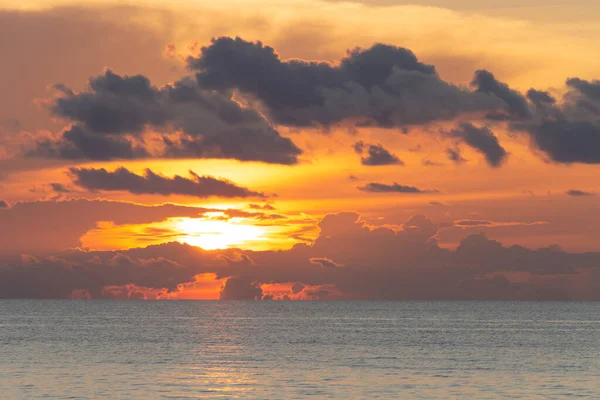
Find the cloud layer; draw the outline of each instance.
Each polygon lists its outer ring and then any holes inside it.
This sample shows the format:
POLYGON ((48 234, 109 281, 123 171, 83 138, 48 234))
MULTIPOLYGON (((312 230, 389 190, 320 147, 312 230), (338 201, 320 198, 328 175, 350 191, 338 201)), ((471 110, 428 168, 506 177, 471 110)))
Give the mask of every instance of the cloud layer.
POLYGON ((63 298, 83 294, 96 298, 109 297, 122 292, 146 298, 175 298, 191 288, 213 287, 223 281, 220 292, 213 295, 226 299, 295 298, 393 299, 562 300, 567 299, 600 300, 600 253, 570 254, 555 246, 533 250, 517 246, 507 247, 480 234, 467 236, 454 251, 437 246, 436 236, 440 228, 423 215, 415 215, 402 226, 394 228, 368 225, 354 212, 327 215, 319 222, 320 236, 311 244, 297 245, 286 251, 242 251, 234 249, 211 251, 174 243, 116 252, 88 252, 80 250, 63 251, 44 257, 23 256, 4 261, 0 269, 0 294, 5 298, 26 297, 63 298), (201 281, 199 277, 213 276, 209 282, 201 281))

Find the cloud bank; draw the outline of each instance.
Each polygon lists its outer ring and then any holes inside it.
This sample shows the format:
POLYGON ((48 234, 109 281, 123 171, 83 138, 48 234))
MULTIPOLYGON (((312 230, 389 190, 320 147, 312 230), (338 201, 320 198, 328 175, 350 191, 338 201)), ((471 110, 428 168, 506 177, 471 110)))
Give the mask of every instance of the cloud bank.
POLYGON ((108 297, 123 291, 147 298, 176 298, 192 286, 200 290, 203 285, 222 288, 214 294, 224 299, 301 298, 375 299, 532 300, 600 300, 600 253, 568 253, 555 246, 533 250, 518 246, 507 247, 480 234, 467 236, 454 251, 437 246, 436 236, 440 228, 423 215, 415 215, 399 228, 368 226, 357 213, 347 212, 326 216, 319 222, 320 234, 312 244, 298 244, 288 251, 243 251, 234 249, 210 251, 176 243, 112 252, 63 251, 47 256, 20 256, 2 262, 0 269, 0 295, 4 298, 40 297, 47 298, 65 298, 83 294, 96 298, 108 297), (199 277, 213 276, 209 282, 199 281, 199 277))

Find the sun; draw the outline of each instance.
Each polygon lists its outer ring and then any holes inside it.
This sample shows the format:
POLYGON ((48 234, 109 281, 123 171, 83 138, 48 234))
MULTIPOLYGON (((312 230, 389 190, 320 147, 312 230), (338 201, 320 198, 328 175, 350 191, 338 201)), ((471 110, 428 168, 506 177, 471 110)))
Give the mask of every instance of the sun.
POLYGON ((266 240, 264 228, 258 226, 245 224, 243 218, 233 218, 228 220, 224 220, 205 218, 182 218, 176 224, 176 229, 184 234, 179 239, 180 242, 200 247, 206 250, 213 250, 241 246, 250 242, 266 240))

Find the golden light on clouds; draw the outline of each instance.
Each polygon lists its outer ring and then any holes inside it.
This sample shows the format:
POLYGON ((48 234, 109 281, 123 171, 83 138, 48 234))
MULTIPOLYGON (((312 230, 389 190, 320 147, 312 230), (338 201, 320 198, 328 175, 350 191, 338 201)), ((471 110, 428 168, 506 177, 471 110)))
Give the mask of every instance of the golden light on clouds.
MULTIPOLYGON (((175 223, 176 230, 184 234, 177 240, 187 244, 200 247, 206 250, 212 250, 229 248, 239 246, 244 246, 250 242, 267 241, 265 227, 244 224, 244 219, 236 218, 227 221, 218 219, 202 218, 195 219, 189 218, 185 218, 175 223)), ((216 217, 225 215, 221 213, 211 213, 210 217, 216 217)))
POLYGON ((219 299, 219 293, 226 280, 223 278, 218 278, 216 274, 212 273, 197 274, 193 281, 182 284, 179 285, 176 291, 169 293, 163 294, 162 298, 166 299, 187 300, 215 300, 219 299))
POLYGON ((219 213, 206 213, 204 218, 179 218, 167 220, 166 224, 172 226, 173 231, 178 232, 177 241, 208 250, 239 248, 256 251, 289 249, 297 243, 311 241, 319 234, 315 219, 307 215, 285 217, 279 215, 273 219, 259 219, 234 217, 229 219, 219 213))
POLYGON ((82 245, 85 249, 106 251, 158 245, 170 242, 177 242, 210 250, 233 248, 240 248, 254 251, 288 249, 296 243, 310 241, 319 234, 315 218, 304 214, 286 217, 275 213, 273 219, 261 213, 255 213, 256 217, 228 217, 225 212, 205 212, 201 217, 195 218, 181 217, 169 218, 164 221, 150 224, 125 224, 119 225, 109 221, 101 221, 97 223, 96 228, 88 231, 80 239, 82 245))

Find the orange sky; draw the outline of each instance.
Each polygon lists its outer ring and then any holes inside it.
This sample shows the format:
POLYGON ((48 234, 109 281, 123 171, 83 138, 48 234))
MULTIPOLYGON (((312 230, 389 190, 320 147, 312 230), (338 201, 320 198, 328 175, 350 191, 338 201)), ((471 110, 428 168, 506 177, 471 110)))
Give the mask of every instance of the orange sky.
MULTIPOLYGON (((498 8, 493 2, 393 1, 202 1, 160 2, 61 1, 0 2, 0 35, 13 38, 0 43, 4 55, 0 86, 0 232, 10 238, 0 245, 0 259, 54 257, 67 250, 117 252, 175 242, 217 252, 232 249, 284 256, 325 237, 319 222, 341 211, 355 211, 371 231, 409 232, 407 222, 415 215, 425 215, 437 228, 429 238, 441 249, 453 251, 470 235, 480 233, 507 246, 518 245, 533 249, 556 245, 570 253, 599 252, 600 217, 598 171, 600 160, 600 87, 597 61, 600 7, 586 2, 509 2, 498 8), (351 48, 369 49, 375 43, 410 49, 422 65, 433 65, 437 75, 400 75, 408 67, 397 64, 388 71, 390 78, 373 87, 351 80, 306 92, 327 101, 302 108, 303 90, 312 84, 288 60, 327 62, 334 71, 351 48), (273 80, 261 81, 261 71, 271 68, 268 60, 255 67, 251 58, 231 65, 233 74, 223 78, 228 65, 218 64, 205 83, 192 77, 208 70, 187 65, 187 56, 203 60, 201 48, 207 46, 221 52, 211 37, 240 37, 252 46, 258 41, 273 47, 283 68, 270 70, 273 80), (122 157, 107 156, 109 149, 94 141, 90 151, 98 158, 50 154, 47 146, 59 146, 68 131, 79 128, 93 140, 117 139, 151 154, 122 157), (129 94, 122 104, 113 93, 104 97, 89 79, 106 76, 108 68, 121 79, 139 74, 148 78, 156 100, 149 104, 129 94), (221 113, 212 117, 210 109, 170 101, 164 85, 177 83, 192 84, 204 103, 214 102, 221 113), (171 156, 161 152, 174 140, 197 140, 203 156, 171 156), (398 117, 389 124, 363 121, 377 106, 398 117), (476 70, 493 72, 495 90, 471 84, 476 70), (383 150, 393 159, 369 166, 369 151, 383 150), (100 132, 90 121, 93 117, 108 125, 123 124, 124 130, 100 132), (556 100, 541 104, 525 94, 532 87, 556 100), (311 114, 310 118, 330 118, 332 124, 289 122, 311 114), (227 118, 232 109, 247 121, 245 126, 227 118), (279 162, 284 151, 295 152, 292 162, 279 162), (564 122, 555 133, 545 122, 564 122), (385 192, 370 190, 372 184, 385 185, 385 192), (140 127, 130 128, 138 118, 148 118, 140 127), (414 114, 427 120, 406 123, 414 114), (478 130, 469 137, 465 122, 478 130), (449 108, 435 115, 437 104, 449 108), (433 76, 433 81, 408 89, 433 76), (294 73, 302 83, 293 87, 294 73), (449 151, 461 153, 452 161, 449 151), (445 117, 455 106, 457 115, 445 117)), ((107 280, 104 291, 88 287, 73 288, 97 296, 133 296, 141 287, 148 298, 218 298, 227 279, 242 277, 209 268, 183 277, 176 285, 107 280)), ((321 290, 343 299, 363 296, 342 278, 286 280, 275 274, 251 281, 266 296, 277 298, 318 298, 321 290), (293 283, 305 285, 301 291, 291 293, 293 283)), ((387 63, 377 53, 368 68, 387 63)), ((132 256, 132 265, 147 265, 132 256)), ((157 252, 151 259, 170 258, 157 252)), ((235 59, 231 54, 219 62, 235 59)))

